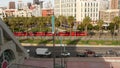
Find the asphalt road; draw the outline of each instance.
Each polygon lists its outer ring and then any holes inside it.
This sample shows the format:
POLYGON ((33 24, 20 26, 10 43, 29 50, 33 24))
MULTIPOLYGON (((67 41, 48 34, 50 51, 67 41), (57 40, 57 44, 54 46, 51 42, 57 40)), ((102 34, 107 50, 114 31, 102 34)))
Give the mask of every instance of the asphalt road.
POLYGON ((101 53, 105 56, 103 57, 116 57, 116 55, 106 55, 106 51, 111 50, 112 50, 117 53, 118 58, 120 55, 120 47, 80 47, 72 46, 68 46, 64 47, 56 46, 55 49, 52 48, 54 47, 48 46, 25 46, 25 48, 30 50, 29 54, 31 58, 32 57, 40 57, 36 55, 35 50, 37 48, 48 48, 50 52, 51 50, 52 53, 55 52, 56 57, 60 56, 61 52, 61 50, 64 51, 64 50, 71 53, 70 57, 76 57, 77 54, 81 52, 83 52, 87 49, 89 49, 96 52, 97 53, 101 53), (52 50, 56 50, 54 51, 52 50))

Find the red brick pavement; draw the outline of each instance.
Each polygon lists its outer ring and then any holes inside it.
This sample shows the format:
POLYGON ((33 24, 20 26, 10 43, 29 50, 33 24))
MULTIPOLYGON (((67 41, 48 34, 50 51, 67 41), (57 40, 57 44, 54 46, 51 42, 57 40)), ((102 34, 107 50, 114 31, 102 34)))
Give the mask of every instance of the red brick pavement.
MULTIPOLYGON (((91 58, 89 59, 89 58, 85 58, 88 59, 88 61, 76 61, 78 59, 74 60, 75 58, 73 59, 73 58, 70 58, 69 60, 67 59, 66 66, 67 68, 120 68, 120 62, 115 62, 115 61, 114 62, 106 62, 105 61, 104 62, 103 61, 102 62, 100 61, 99 63, 98 61, 96 62, 96 61, 91 61, 91 58), (72 59, 71 61, 70 59, 72 59), (70 61, 69 60, 70 60, 70 61)), ((53 68, 53 59, 40 59, 40 60, 34 60, 32 59, 32 60, 26 60, 24 63, 25 65, 32 65, 32 66, 46 67, 46 68, 53 68)), ((95 59, 93 58, 93 60, 96 60, 96 58, 95 59)), ((82 58, 80 58, 81 60, 82 58)), ((117 60, 119 60, 118 58, 117 60)), ((78 60, 79 60, 79 57, 78 60)), ((108 57, 107 60, 108 60, 108 57)), ((110 60, 110 57, 109 60, 110 60)), ((113 58, 112 58, 113 61, 113 58)), ((84 59, 83 59, 84 60, 84 59)), ((100 60, 100 59, 99 59, 100 60)), ((116 60, 116 59, 115 60, 116 60)))

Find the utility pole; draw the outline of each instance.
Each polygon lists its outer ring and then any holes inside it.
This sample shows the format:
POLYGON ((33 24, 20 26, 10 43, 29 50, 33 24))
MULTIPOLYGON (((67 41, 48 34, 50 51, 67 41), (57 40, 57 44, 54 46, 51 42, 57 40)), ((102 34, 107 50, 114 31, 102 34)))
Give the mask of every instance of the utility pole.
POLYGON ((54 27, 55 27, 54 21, 55 19, 53 14, 52 19, 52 30, 53 42, 53 68, 55 68, 55 39, 54 34, 55 36, 55 31, 54 27))

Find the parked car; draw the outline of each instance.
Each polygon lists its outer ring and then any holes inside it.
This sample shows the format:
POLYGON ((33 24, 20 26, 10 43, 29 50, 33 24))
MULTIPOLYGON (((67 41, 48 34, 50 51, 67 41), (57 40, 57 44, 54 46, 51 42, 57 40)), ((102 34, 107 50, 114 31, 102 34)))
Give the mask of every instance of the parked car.
POLYGON ((86 49, 84 53, 87 57, 94 56, 95 54, 95 52, 89 49, 86 49))
POLYGON ((116 53, 116 52, 112 50, 109 50, 105 52, 107 53, 105 54, 110 55, 115 55, 116 53))
POLYGON ((78 52, 76 56, 79 57, 86 57, 88 56, 84 53, 82 53, 78 52))
POLYGON ((103 57, 103 54, 94 54, 94 57, 103 57))
POLYGON ((70 52, 64 51, 66 52, 62 52, 61 55, 61 56, 65 57, 69 57, 70 56, 70 52))

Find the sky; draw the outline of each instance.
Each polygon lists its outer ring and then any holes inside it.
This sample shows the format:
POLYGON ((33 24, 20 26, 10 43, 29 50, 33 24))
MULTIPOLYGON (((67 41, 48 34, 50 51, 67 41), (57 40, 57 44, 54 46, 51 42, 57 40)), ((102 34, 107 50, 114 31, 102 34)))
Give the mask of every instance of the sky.
MULTIPOLYGON (((18 0, 0 0, 0 6, 5 7, 3 6, 7 7, 10 1, 15 1, 17 4, 18 0)), ((26 3, 26 2, 30 2, 33 3, 33 0, 21 0, 26 3)), ((46 2, 49 0, 40 0, 46 2)), ((53 0, 51 0, 50 1, 52 1, 53 4, 53 0)))

